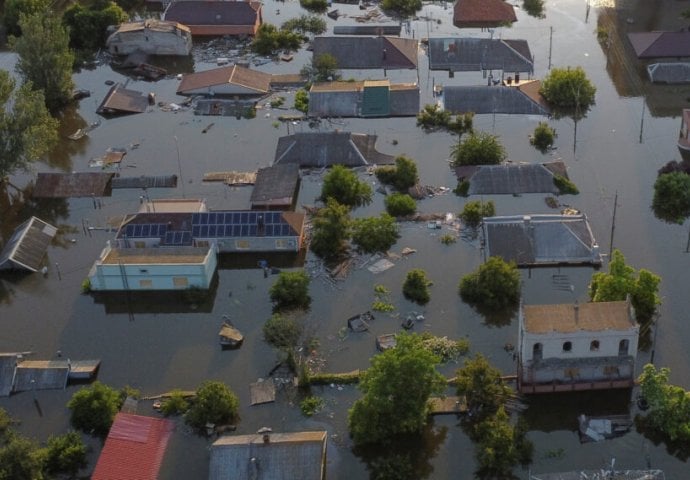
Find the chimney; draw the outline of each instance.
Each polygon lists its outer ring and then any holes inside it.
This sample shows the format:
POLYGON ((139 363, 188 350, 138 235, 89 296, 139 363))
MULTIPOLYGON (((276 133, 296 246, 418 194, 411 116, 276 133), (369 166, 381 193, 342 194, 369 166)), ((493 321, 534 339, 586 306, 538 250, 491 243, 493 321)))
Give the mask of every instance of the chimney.
POLYGON ((525 226, 527 227, 531 226, 531 216, 527 215, 523 216, 523 221, 525 226))
POLYGON ((575 324, 577 325, 579 322, 579 304, 577 300, 576 300, 574 304, 574 310, 575 324))
POLYGON ((270 434, 268 433, 264 433, 263 436, 263 440, 264 444, 269 444, 270 442, 270 434))

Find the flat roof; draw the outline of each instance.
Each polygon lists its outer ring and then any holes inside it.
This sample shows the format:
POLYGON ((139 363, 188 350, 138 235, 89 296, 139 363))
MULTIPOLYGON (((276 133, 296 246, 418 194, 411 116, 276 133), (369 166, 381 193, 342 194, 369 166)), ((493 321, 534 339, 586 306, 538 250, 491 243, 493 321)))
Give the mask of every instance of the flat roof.
MULTIPOLYGON (((309 432, 277 433, 269 433, 270 439, 270 444, 287 443, 318 442, 325 441, 327 431, 311 431, 309 432)), ((212 444, 212 447, 233 445, 264 444, 263 434, 260 433, 247 435, 231 435, 221 437, 212 444)))
POLYGON ((120 249, 114 248, 109 251, 101 262, 103 264, 198 264, 203 263, 210 249, 206 248, 185 247, 161 247, 157 248, 136 248, 120 249))
POLYGON ((579 304, 524 305, 523 310, 525 331, 536 334, 553 332, 566 333, 573 333, 579 331, 588 331, 597 332, 609 330, 629 330, 637 326, 630 314, 628 302, 624 301, 614 302, 591 302, 579 304))

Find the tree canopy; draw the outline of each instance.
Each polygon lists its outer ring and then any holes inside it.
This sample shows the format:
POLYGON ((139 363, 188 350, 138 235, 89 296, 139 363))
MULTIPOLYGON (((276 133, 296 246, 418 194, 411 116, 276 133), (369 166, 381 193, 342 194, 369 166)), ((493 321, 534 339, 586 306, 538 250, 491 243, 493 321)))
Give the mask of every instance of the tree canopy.
POLYGON ((382 183, 391 185, 397 190, 404 193, 408 191, 411 187, 415 186, 419 180, 417 166, 414 160, 404 155, 395 158, 395 166, 383 166, 376 169, 375 172, 377 179, 382 183))
POLYGON ((680 171, 660 174, 654 184, 654 194, 652 206, 655 215, 660 219, 668 223, 682 224, 690 214, 690 175, 680 171))
POLYGON ((7 35, 17 36, 21 36, 21 29, 19 23, 20 15, 31 15, 44 12, 50 8, 51 4, 50 0, 6 0, 4 3, 4 11, 2 16, 3 24, 5 27, 7 35))
POLYGON ((301 35, 289 29, 279 29, 275 26, 269 23, 263 23, 258 29, 251 46, 251 50, 261 55, 271 55, 280 50, 297 50, 301 47, 302 39, 301 35))
POLYGON ((72 431, 62 435, 56 436, 52 436, 47 440, 45 459, 45 467, 46 471, 52 474, 66 473, 71 476, 76 475, 79 470, 87 466, 87 449, 80 435, 76 432, 72 431))
POLYGON ((430 299, 429 287, 433 284, 428 278, 425 271, 421 269, 413 269, 406 274, 406 278, 403 284, 403 294, 406 298, 415 302, 421 305, 428 303, 430 299))
POLYGON ((43 91, 46 106, 50 111, 55 111, 69 102, 71 98, 74 85, 72 78, 72 69, 75 57, 69 48, 69 38, 67 30, 61 23, 59 18, 50 12, 46 11, 26 16, 22 15, 19 23, 23 34, 13 42, 13 47, 19 58, 16 66, 16 70, 25 83, 31 82, 32 88, 43 91))
POLYGON ((347 248, 347 241, 350 235, 350 211, 348 207, 340 204, 335 200, 331 198, 327 202, 326 206, 318 211, 312 222, 312 234, 310 242, 310 249, 318 256, 325 259, 330 259, 335 258, 344 252, 347 248))
POLYGON ((371 361, 371 365, 361 376, 359 386, 364 395, 355 402, 349 413, 349 424, 350 432, 356 444, 383 444, 395 441, 398 435, 418 433, 427 424, 428 400, 430 395, 441 392, 446 386, 445 378, 434 369, 438 363, 438 358, 422 346, 422 340, 419 336, 402 333, 396 336, 396 346, 374 357, 371 361))
POLYGON ((309 33, 316 35, 321 35, 327 31, 327 24, 324 19, 317 15, 301 15, 298 17, 289 19, 281 25, 281 29, 297 32, 303 35, 309 33))
POLYGON ((403 17, 414 16, 422 7, 422 0, 383 0, 381 5, 382 9, 393 12, 403 17))
POLYGON ((309 295, 309 286, 310 280, 308 275, 303 270, 290 272, 281 272, 277 280, 271 287, 269 291, 270 297, 276 310, 281 310, 299 308, 308 308, 311 302, 311 298, 309 295))
POLYGON ((386 213, 382 213, 380 216, 355 219, 352 223, 352 242, 363 252, 368 253, 385 252, 395 244, 400 236, 398 226, 394 218, 386 213))
POLYGON ((236 420, 239 410, 239 401, 237 397, 223 382, 217 381, 206 381, 197 388, 196 393, 191 406, 187 412, 185 418, 187 423, 191 426, 199 430, 204 429, 207 424, 220 425, 224 425, 236 420))
POLYGON ((51 117, 45 105, 45 100, 42 92, 34 90, 30 82, 15 90, 15 82, 6 71, 0 69, 0 136, 3 140, 0 144, 0 183, 7 176, 18 170, 27 171, 33 162, 49 152, 57 141, 57 135, 58 121, 51 117))
POLYGON ((103 383, 96 381, 90 386, 82 388, 73 394, 67 405, 71 412, 71 423, 73 427, 86 433, 101 436, 107 435, 115 416, 119 410, 124 400, 118 391, 103 383))
POLYGON ((582 118, 595 103, 596 88, 587 77, 585 72, 580 66, 573 68, 553 68, 542 82, 540 92, 551 107, 555 117, 569 116, 576 120, 582 118))
POLYGON ((468 226, 473 228, 479 226, 479 225, 485 217, 490 217, 495 215, 495 206, 492 200, 486 202, 478 201, 471 201, 466 203, 462 211, 459 215, 463 222, 468 226))
POLYGON ((472 131, 464 140, 454 145, 451 149, 451 162, 453 166, 470 165, 489 165, 501 163, 506 157, 506 152, 504 147, 499 141, 497 136, 484 132, 478 132, 472 131))
POLYGON ((637 321, 641 323, 651 319, 661 301, 657 291, 661 278, 647 270, 641 269, 636 274, 635 269, 625 263, 625 258, 619 250, 615 249, 610 260, 607 272, 598 272, 593 274, 589 287, 590 299, 594 302, 623 301, 630 294, 631 303, 635 310, 637 321))
POLYGON ((106 44, 108 26, 117 25, 128 21, 128 15, 121 7, 111 0, 96 0, 87 7, 80 3, 74 3, 65 10, 62 22, 69 28, 70 44, 74 49, 86 51, 94 51, 106 44))
POLYGON ((533 444, 525 438, 526 430, 518 420, 518 426, 513 426, 504 407, 500 406, 496 412, 477 425, 475 434, 477 439, 476 456, 479 469, 479 478, 512 478, 511 472, 514 466, 519 463, 525 464, 530 462, 533 452, 533 444))
POLYGON ((341 204, 352 208, 367 205, 371 203, 373 194, 372 189, 366 182, 360 181, 356 173, 344 166, 340 165, 334 165, 324 177, 321 195, 321 200, 326 201, 331 197, 341 204))
POLYGON ((410 195, 397 192, 393 193, 393 194, 386 196, 384 202, 387 213, 394 217, 402 217, 414 214, 416 210, 416 202, 410 195))
POLYGON ((515 262, 506 262, 500 257, 490 257, 490 258, 475 271, 463 277, 459 285, 459 292, 463 300, 480 308, 492 311, 496 311, 517 305, 520 297, 520 275, 515 262))
POLYGON ((502 373, 496 368, 481 354, 477 354, 472 358, 465 359, 463 367, 456 372, 456 385, 457 395, 465 397, 469 409, 475 417, 485 418, 497 412, 509 397, 512 391, 502 379, 502 373))
POLYGON ((297 346, 301 337, 302 331, 302 327, 293 316, 280 314, 275 313, 265 324, 262 329, 264 340, 275 347, 282 350, 289 350, 297 346))
POLYGON ((338 65, 336 57, 329 53, 324 53, 314 57, 311 63, 303 68, 300 73, 311 81, 316 82, 336 81, 340 78, 338 71, 338 65))
POLYGON ((670 368, 661 368, 657 370, 655 366, 651 364, 644 365, 643 371, 638 380, 641 386, 641 393, 649 405, 649 409, 645 419, 647 424, 673 441, 690 442, 690 392, 685 391, 682 387, 674 385, 668 383, 670 372, 670 368))
POLYGON ((557 137, 555 130, 545 122, 539 122, 532 135, 530 138, 530 144, 542 153, 546 153, 548 149, 552 147, 556 137, 557 137))

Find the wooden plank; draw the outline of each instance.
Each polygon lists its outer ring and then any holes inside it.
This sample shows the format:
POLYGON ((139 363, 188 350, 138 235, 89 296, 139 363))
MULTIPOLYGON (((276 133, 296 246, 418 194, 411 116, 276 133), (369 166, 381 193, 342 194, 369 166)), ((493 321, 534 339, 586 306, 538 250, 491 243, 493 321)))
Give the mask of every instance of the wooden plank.
POLYGON ((452 396, 446 397, 431 397, 429 400, 429 415, 462 414, 468 412, 466 401, 464 397, 452 396))

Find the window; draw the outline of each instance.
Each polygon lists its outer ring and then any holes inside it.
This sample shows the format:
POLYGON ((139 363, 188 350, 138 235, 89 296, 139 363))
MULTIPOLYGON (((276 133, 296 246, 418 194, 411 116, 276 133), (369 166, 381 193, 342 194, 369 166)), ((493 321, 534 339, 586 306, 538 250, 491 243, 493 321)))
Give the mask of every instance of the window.
POLYGON ((543 346, 541 343, 537 343, 533 345, 533 359, 536 360, 540 360, 542 359, 543 351, 543 346))
POLYGON ((590 351, 598 351, 600 347, 600 342, 597 340, 593 340, 590 344, 590 351))
POLYGON ((135 241, 134 244, 135 248, 146 248, 146 242, 144 241, 135 241))
POLYGON ((275 248, 278 249, 284 249, 288 248, 288 241, 285 239, 276 239, 275 242, 275 248))
POLYGON ((142 289, 148 289, 153 287, 152 282, 152 280, 148 279, 150 280, 140 280, 139 283, 139 287, 142 289))
POLYGON ((247 240, 235 240, 235 245, 238 250, 246 250, 250 248, 250 242, 247 240))
POLYGON ((571 352, 572 350, 572 342, 568 341, 567 341, 563 343, 563 352, 571 352))
POLYGON ((619 351, 618 355, 620 356, 624 356, 628 355, 629 343, 628 339, 624 339, 619 342, 619 351))
POLYGON ((173 286, 179 288, 184 288, 188 287, 188 279, 185 277, 173 277, 173 286))
POLYGON ((148 274, 148 269, 139 269, 139 273, 144 274, 148 274))

